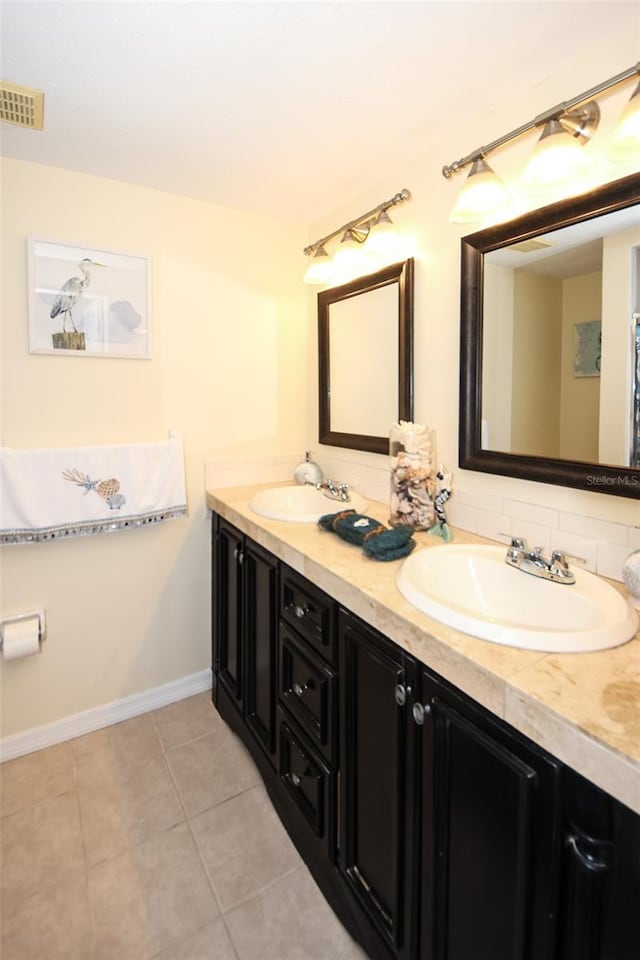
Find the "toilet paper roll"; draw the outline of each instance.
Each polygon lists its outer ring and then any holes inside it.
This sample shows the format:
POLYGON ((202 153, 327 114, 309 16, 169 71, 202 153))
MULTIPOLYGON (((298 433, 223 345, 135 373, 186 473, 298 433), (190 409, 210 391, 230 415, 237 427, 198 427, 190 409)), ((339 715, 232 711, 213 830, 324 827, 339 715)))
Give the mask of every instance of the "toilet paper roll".
POLYGON ((41 645, 40 640, 40 621, 38 615, 17 621, 4 623, 2 633, 2 655, 5 660, 11 660, 31 655, 40 652, 41 645))

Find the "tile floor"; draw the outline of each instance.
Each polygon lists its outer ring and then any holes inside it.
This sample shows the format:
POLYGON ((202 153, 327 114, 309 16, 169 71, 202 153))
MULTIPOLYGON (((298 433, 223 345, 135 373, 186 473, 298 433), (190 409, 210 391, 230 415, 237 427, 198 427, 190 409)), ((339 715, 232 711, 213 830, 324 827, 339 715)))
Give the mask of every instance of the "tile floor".
POLYGON ((82 737, 0 765, 1 803, 0 807, 2 923, 0 953, 2 960, 366 960, 363 953, 333 915, 275 814, 251 758, 237 737, 224 724, 205 693, 82 737))

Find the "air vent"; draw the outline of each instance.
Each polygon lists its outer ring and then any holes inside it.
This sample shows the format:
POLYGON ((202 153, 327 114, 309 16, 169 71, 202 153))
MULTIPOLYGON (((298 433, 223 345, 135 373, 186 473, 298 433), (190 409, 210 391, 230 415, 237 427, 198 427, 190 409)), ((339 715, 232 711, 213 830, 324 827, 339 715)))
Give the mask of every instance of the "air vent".
POLYGON ((550 241, 535 239, 531 239, 510 245, 509 249, 517 252, 526 253, 537 251, 554 245, 550 241))
POLYGON ((43 113, 44 93, 38 90, 22 86, 3 80, 0 84, 0 120, 23 127, 38 130, 43 130, 43 113))

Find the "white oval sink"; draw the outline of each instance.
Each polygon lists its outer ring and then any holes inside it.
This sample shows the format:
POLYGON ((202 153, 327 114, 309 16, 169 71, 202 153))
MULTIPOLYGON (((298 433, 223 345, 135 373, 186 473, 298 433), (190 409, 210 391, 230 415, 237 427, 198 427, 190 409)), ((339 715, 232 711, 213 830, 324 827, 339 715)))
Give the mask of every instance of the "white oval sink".
POLYGON ((257 514, 273 519, 294 522, 317 522, 322 515, 352 509, 360 513, 367 507, 367 501, 353 491, 349 491, 350 500, 346 502, 330 498, 310 485, 294 485, 265 490, 258 493, 249 503, 250 508, 257 514))
POLYGON ((510 646, 547 652, 583 652, 611 648, 625 643, 636 634, 639 618, 621 594, 598 576, 574 568, 576 583, 572 585, 556 583, 536 577, 505 564, 506 548, 480 545, 445 545, 425 549, 408 557, 403 563, 397 575, 397 588, 411 604, 434 619, 479 638, 510 646))

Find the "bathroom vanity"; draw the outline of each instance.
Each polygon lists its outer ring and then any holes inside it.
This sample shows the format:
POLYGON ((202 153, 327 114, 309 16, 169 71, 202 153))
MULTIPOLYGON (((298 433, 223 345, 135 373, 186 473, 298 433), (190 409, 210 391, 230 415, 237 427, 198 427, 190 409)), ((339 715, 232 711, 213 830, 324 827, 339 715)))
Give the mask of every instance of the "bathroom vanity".
MULTIPOLYGON (((258 518, 247 505, 256 487, 210 491, 206 500, 213 512, 213 700, 226 722, 241 737, 256 762, 278 814, 330 904, 370 958, 412 960, 635 960, 640 954, 640 744, 638 740, 638 637, 622 647, 594 654, 552 656, 497 646, 445 627, 412 608, 397 591, 394 580, 401 561, 379 564, 315 525, 258 518)), ((366 512, 384 521, 385 508, 374 504, 366 512)), ((419 533, 419 545, 438 547, 438 540, 419 533)))

